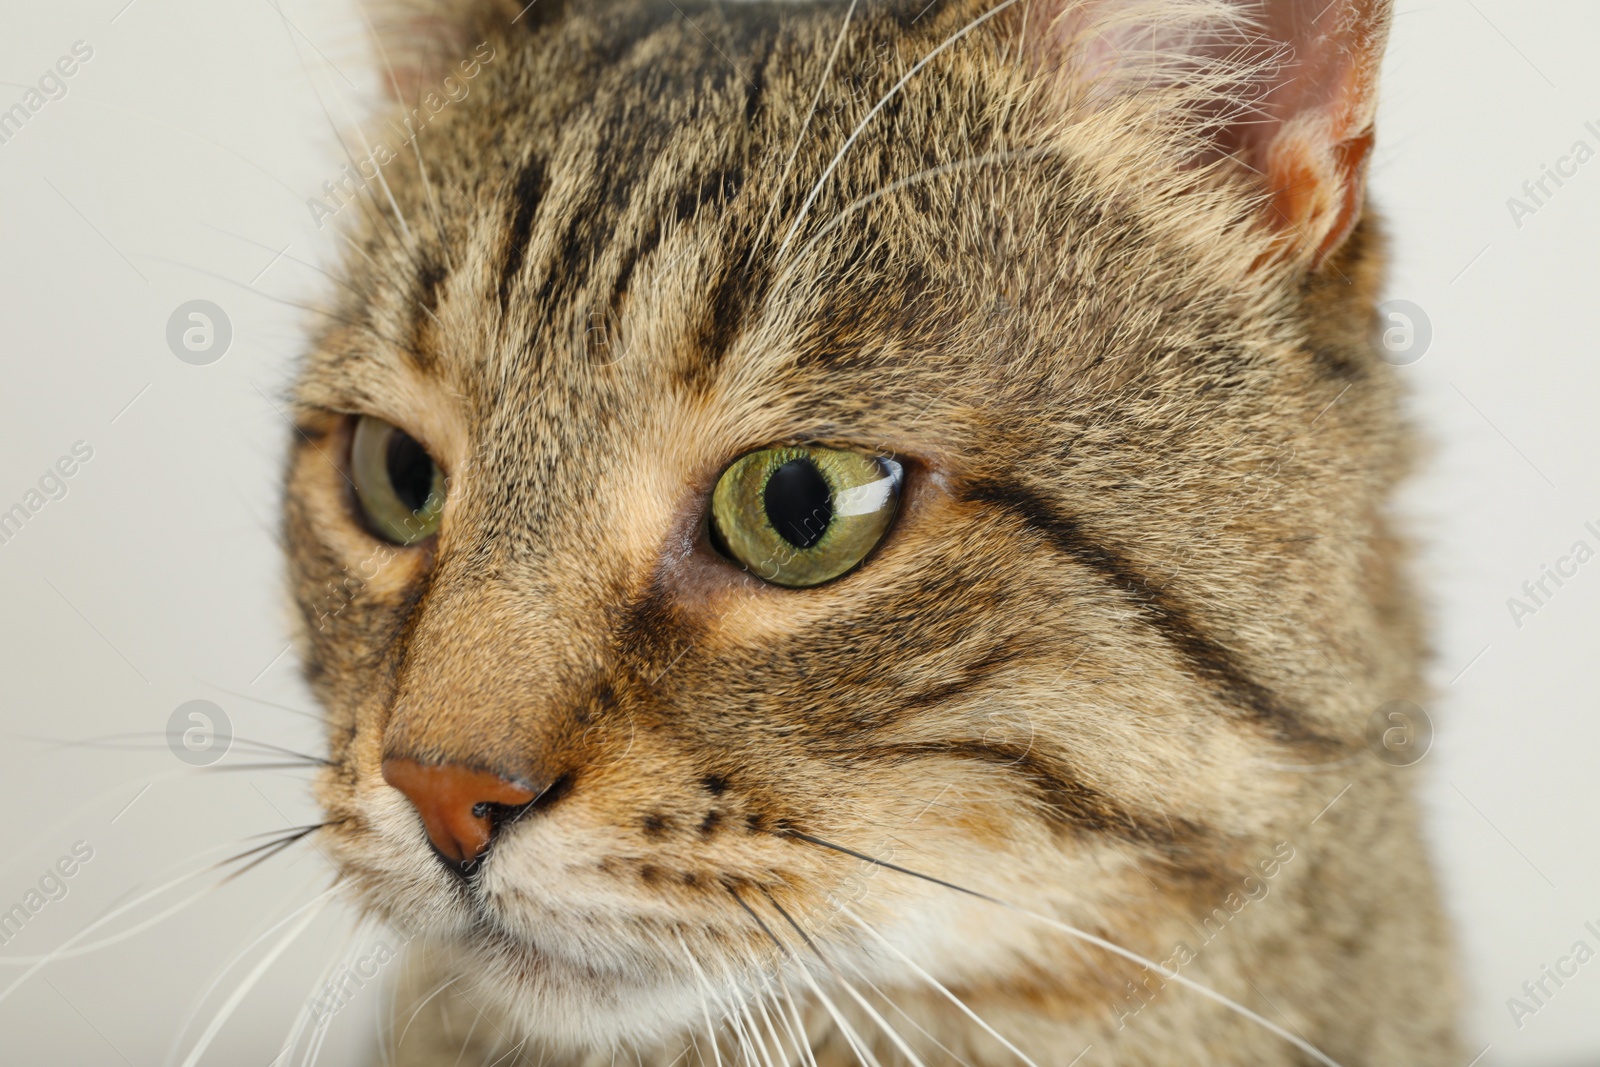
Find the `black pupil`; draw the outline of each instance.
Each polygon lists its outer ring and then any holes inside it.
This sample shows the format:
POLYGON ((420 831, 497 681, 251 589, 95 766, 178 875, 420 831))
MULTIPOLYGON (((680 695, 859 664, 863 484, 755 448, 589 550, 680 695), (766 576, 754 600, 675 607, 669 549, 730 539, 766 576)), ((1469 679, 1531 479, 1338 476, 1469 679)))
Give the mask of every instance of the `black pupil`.
POLYGON ((433 490, 434 476, 434 463, 426 451, 415 439, 401 431, 396 430, 391 436, 387 446, 386 465, 392 487, 397 497, 409 511, 418 512, 423 508, 433 490))
POLYGON ((831 494, 827 481, 809 458, 797 458, 782 465, 771 474, 764 490, 763 503, 768 519, 776 531, 788 542, 798 548, 804 549, 815 545, 825 533, 833 517, 831 494))

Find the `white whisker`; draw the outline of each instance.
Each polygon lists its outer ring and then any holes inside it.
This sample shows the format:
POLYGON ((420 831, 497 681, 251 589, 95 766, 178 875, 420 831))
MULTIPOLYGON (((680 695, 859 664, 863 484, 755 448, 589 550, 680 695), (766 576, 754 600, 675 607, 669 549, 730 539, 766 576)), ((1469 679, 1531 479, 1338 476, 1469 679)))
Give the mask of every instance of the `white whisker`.
POLYGON ((945 50, 982 24, 1012 5, 1019 0, 1002 0, 998 5, 969 22, 938 45, 919 61, 886 92, 855 128, 830 162, 806 198, 778 250, 780 259, 794 237, 824 185, 867 125, 914 76, 945 50))
POLYGON ((127 929, 97 941, 66 951, 58 950, 51 954, 32 956, 12 956, 0 957, 0 965, 16 965, 35 964, 75 958, 95 952, 128 939, 156 925, 192 904, 215 890, 216 886, 211 886, 184 899, 170 908, 127 929))
POLYGON ((721 1067, 721 1056, 716 1031, 711 1022, 710 1007, 710 1000, 706 992, 710 989, 709 982, 680 934, 676 934, 678 943, 691 967, 700 980, 701 986, 701 1005, 708 1039, 711 1043, 716 1067, 721 1067))
POLYGON ((794 996, 786 980, 779 976, 779 986, 783 994, 783 1001, 789 1010, 783 1016, 786 1028, 790 1030, 792 1039, 796 1042, 802 1051, 802 1058, 807 1067, 819 1067, 809 1039, 809 1032, 794 996))
POLYGON ((755 1000, 755 1009, 760 1013, 762 1022, 772 1043, 772 1047, 776 1049, 785 1067, 791 1064, 791 1059, 784 1046, 783 1041, 772 1021, 771 1014, 766 1003, 767 997, 763 995, 755 1000))
POLYGON ((1042 146, 1034 148, 998 151, 934 166, 897 180, 853 201, 838 212, 813 235, 795 256, 792 264, 780 277, 780 281, 804 263, 811 251, 821 239, 851 216, 877 200, 911 184, 958 170, 999 164, 1038 157, 1062 150, 1056 146, 1042 146))
POLYGON ((809 109, 782 171, 776 183, 774 197, 752 243, 753 247, 759 245, 783 195, 795 161, 811 122, 814 117, 840 51, 857 5, 858 0, 851 0, 818 84, 809 109))
POLYGON ((1309 1042, 1277 1025, 1247 1007, 1202 983, 1190 979, 1175 971, 1169 971, 1160 964, 1102 938, 1055 919, 1019 906, 996 900, 995 902, 1058 929, 1070 935, 1153 970, 1165 980, 1176 982, 1230 1009, 1292 1044, 1327 1067, 1342 1067, 1337 1062, 1322 1052, 1309 1042))
POLYGON ((821 963, 827 968, 835 982, 854 999, 914 1067, 925 1067, 924 1063, 899 1032, 887 1020, 845 977, 814 945, 813 950, 821 963))
MULTIPOLYGON (((381 223, 393 235, 401 253, 417 267, 412 251, 413 240, 409 226, 382 173, 381 167, 376 167, 378 180, 394 213, 393 220, 382 208, 369 186, 361 182, 360 191, 363 195, 354 196, 350 199, 375 226, 381 223), (401 229, 396 232, 394 224, 397 219, 401 229)), ((360 166, 328 108, 305 60, 295 35, 299 31, 289 19, 279 0, 268 0, 279 15, 297 60, 322 113, 350 168, 360 175, 360 166)), ((351 123, 366 146, 365 137, 359 123, 351 123)), ((342 73, 323 57, 328 66, 343 77, 342 73)), ((370 146, 367 146, 369 159, 371 155, 370 146)))
POLYGON ((359 937, 368 925, 368 918, 363 918, 355 924, 338 951, 334 954, 316 980, 312 994, 297 1014, 299 1019, 284 1054, 291 1056, 306 1026, 313 1025, 313 1043, 318 1045, 331 1024, 331 1016, 312 1022, 312 1014, 315 1009, 314 998, 318 992, 326 989, 333 976, 347 970, 359 949, 359 937))
MULTIPOLYGON (((207 1001, 235 966, 242 962, 252 950, 326 895, 322 894, 297 907, 275 922, 266 923, 259 934, 253 937, 216 971, 206 986, 194 1000, 193 1005, 173 1033, 165 1062, 170 1063, 176 1059, 189 1029, 204 1008, 207 1001)), ((283 1055, 280 1051, 280 1056, 274 1058, 274 1064, 283 1055)))
MULTIPOLYGON (((425 196, 439 236, 440 246, 444 254, 447 266, 454 270, 439 204, 425 163, 420 150, 420 137, 413 136, 411 143, 425 191, 425 196)), ((381 36, 373 24, 365 2, 357 2, 357 6, 366 22, 370 37, 377 45, 395 100, 404 103, 391 61, 381 36)), ((381 174, 381 167, 374 166, 381 174)))
POLYGON ((915 973, 948 999, 964 1014, 983 1030, 1030 1067, 1040 1066, 974 1012, 969 1006, 902 951, 847 907, 842 907, 841 911, 910 968, 915 973))
POLYGON ((1188 978, 1126 948, 1061 921, 993 896, 907 868, 804 834, 794 833, 796 838, 902 874, 908 875, 1010 910, 1058 929, 1076 939, 1099 947, 1150 969, 1166 980, 1176 982, 1222 1005, 1292 1044, 1328 1067, 1342 1067, 1310 1043, 1278 1026, 1245 1006, 1206 985, 1188 978))
POLYGON ((822 989, 803 961, 798 961, 801 974, 824 1009, 833 1020, 860 1060, 869 1067, 882 1067, 863 1040, 844 1018, 833 1001, 822 989))
MULTIPOLYGON (((797 1049, 798 1063, 811 1067, 817 1067, 810 1048, 810 1044, 805 1037, 805 1029, 780 970, 775 972, 771 982, 763 973, 762 978, 764 988, 771 989, 775 980, 777 989, 782 995, 782 1000, 777 996, 772 997, 773 1005, 792 1045, 797 1049), (784 1010, 785 1004, 795 1013, 791 1022, 790 1014, 784 1010)), ((763 1000, 757 1002, 771 1027, 770 1015, 763 1000)))
MULTIPOLYGON (((778 1067, 767 1046, 766 1041, 755 1021, 749 1003, 741 1003, 738 1008, 738 1015, 742 1019, 741 1026, 749 1036, 752 1045, 761 1055, 761 1059, 767 1067, 778 1067)), ((781 1054, 781 1046, 778 1047, 781 1054)))
POLYGON ((505 1052, 489 1063, 486 1067, 496 1067, 500 1062, 508 1057, 518 1056, 530 1039, 527 1035, 514 1044, 505 1052))
MULTIPOLYGON (((471 1024, 464 1038, 458 1055, 451 1067, 459 1067, 466 1052, 470 1047, 472 1038, 482 1017, 481 1013, 475 1013, 471 1024)), ((399 1042, 396 1042, 396 1051, 398 1051, 399 1042)))
POLYGON ((729 1007, 724 1016, 731 1021, 740 1042, 741 1049, 752 1067, 768 1067, 775 1067, 748 1012, 748 1005, 740 994, 737 981, 729 969, 724 968, 724 977, 729 993, 728 1001, 729 1007), (762 1053, 759 1059, 755 1056, 755 1052, 762 1053))
POLYGON ((179 1067, 195 1067, 204 1052, 249 992, 277 959, 324 910, 340 887, 334 885, 298 911, 304 913, 300 919, 244 978, 221 1006, 191 1052, 179 1067))
POLYGON ((99 918, 61 944, 56 950, 42 957, 35 957, 36 962, 32 963, 26 971, 0 992, 1 1003, 29 978, 48 963, 63 957, 66 951, 97 929, 129 912, 143 903, 169 890, 212 871, 215 866, 208 866, 181 876, 157 887, 99 918))
POLYGON ((941 1042, 864 973, 861 968, 853 966, 857 979, 877 995, 915 1030, 962 1067, 974 1067, 969 1062, 941 1042))
MULTIPOLYGON (((840 1032, 860 1060, 869 1067, 882 1067, 864 1041, 839 1011, 836 1004, 821 987, 802 958, 796 953, 790 957, 797 966, 800 975, 810 987, 818 1002, 839 1028, 840 1032)), ((794 921, 780 905, 768 895, 768 900, 801 939, 809 946, 809 940, 794 921)), ((769 929, 769 935, 777 941, 776 934, 769 929)))
POLYGON ((409 1017, 405 1026, 401 1030, 394 1043, 396 1048, 402 1043, 411 1026, 424 1008, 434 999, 451 986, 458 980, 458 976, 451 975, 443 981, 418 1004, 409 1017))

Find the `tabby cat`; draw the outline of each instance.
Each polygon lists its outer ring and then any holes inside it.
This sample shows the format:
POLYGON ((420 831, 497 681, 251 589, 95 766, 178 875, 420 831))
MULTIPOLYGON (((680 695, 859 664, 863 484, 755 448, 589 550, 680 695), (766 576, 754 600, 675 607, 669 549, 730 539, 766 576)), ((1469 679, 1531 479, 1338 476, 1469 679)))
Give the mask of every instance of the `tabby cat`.
POLYGON ((1374 758, 1364 738, 1375 708, 1419 695, 1423 643, 1386 502, 1408 456, 1393 375, 1370 346, 1383 240, 1362 196, 1389 5, 1376 0, 950 0, 711 3, 698 0, 394 0, 372 13, 382 74, 416 139, 372 165, 352 138, 342 273, 298 380, 286 523, 307 675, 326 711, 332 760, 316 787, 327 817, 317 842, 366 911, 413 933, 386 1055, 399 1064, 1059 1065, 1460 1064, 1450 948, 1412 797, 1415 774, 1374 758))

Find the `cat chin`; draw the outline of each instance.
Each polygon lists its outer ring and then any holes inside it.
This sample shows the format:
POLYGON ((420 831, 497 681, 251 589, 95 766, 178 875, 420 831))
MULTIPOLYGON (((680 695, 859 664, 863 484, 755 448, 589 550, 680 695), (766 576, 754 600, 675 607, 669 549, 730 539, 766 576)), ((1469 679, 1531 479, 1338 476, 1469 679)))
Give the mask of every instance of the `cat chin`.
POLYGON ((690 1030, 703 1021, 703 997, 699 989, 654 972, 645 962, 630 970, 603 971, 547 953, 525 942, 500 942, 491 950, 479 941, 465 940, 451 946, 448 967, 472 987, 476 1004, 508 1021, 522 1038, 552 1054, 580 1055, 607 1048, 652 1048, 690 1030))

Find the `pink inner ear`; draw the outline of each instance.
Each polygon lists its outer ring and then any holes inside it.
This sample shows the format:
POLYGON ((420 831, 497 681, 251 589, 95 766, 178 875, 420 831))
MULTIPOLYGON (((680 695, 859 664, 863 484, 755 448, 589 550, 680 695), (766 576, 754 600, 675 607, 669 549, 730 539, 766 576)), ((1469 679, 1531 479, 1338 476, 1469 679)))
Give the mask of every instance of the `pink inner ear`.
POLYGON ((1272 0, 1260 14, 1265 37, 1288 50, 1261 103, 1268 121, 1241 128, 1236 145, 1243 161, 1263 174, 1272 196, 1272 222, 1283 229, 1290 248, 1319 262, 1338 247, 1359 218, 1363 198, 1366 161, 1372 146, 1377 80, 1388 23, 1388 4, 1377 0, 1272 0))
MULTIPOLYGON (((1249 107, 1218 99, 1218 109, 1239 112, 1212 132, 1216 153, 1231 156, 1260 175, 1272 198, 1267 220, 1281 231, 1285 256, 1318 262, 1339 245, 1360 215, 1366 159, 1371 148, 1377 77, 1389 20, 1390 0, 1270 0, 1213 4, 1151 0, 1048 0, 1029 6, 1027 33, 1036 64, 1085 86, 1088 101, 1118 94, 1118 83, 1136 93, 1153 73, 1157 80, 1187 80, 1181 57, 1193 60, 1187 78, 1223 78, 1226 94, 1241 92, 1249 107), (1259 72, 1240 83, 1211 64, 1259 66, 1259 72)), ((1217 109, 1201 110, 1214 120, 1217 109)))

